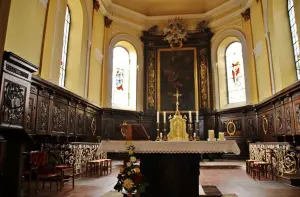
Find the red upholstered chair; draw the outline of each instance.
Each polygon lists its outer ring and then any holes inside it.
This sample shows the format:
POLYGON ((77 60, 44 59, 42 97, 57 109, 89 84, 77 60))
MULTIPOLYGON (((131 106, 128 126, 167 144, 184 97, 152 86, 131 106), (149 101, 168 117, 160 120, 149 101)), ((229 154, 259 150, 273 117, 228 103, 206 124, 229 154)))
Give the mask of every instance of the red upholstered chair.
POLYGON ((58 185, 61 176, 59 174, 56 170, 56 169, 51 168, 47 168, 46 163, 46 153, 44 152, 31 152, 30 158, 31 156, 31 161, 35 167, 35 171, 37 176, 36 185, 36 193, 38 192, 39 186, 39 180, 42 180, 43 182, 43 187, 44 189, 45 181, 48 180, 50 181, 50 187, 51 189, 53 179, 54 180, 56 180, 57 185, 57 189, 59 185, 58 185))

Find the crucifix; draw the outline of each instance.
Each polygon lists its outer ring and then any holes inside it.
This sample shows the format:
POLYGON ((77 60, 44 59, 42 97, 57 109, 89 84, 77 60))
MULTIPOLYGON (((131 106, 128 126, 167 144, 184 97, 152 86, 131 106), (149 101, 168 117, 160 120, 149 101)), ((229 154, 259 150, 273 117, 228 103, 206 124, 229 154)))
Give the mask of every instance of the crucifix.
POLYGON ((176 97, 176 110, 175 114, 178 115, 180 115, 179 108, 179 97, 183 95, 181 93, 180 95, 177 88, 176 94, 172 95, 176 97))

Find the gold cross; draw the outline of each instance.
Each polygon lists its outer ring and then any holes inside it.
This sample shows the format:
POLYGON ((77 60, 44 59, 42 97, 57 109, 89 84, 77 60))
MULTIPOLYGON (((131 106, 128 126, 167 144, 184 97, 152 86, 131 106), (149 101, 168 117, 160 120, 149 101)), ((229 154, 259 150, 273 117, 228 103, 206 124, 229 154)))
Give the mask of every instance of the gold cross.
POLYGON ((177 88, 176 94, 172 95, 176 97, 176 113, 175 114, 179 115, 180 114, 179 109, 179 97, 183 95, 181 93, 180 95, 177 88))

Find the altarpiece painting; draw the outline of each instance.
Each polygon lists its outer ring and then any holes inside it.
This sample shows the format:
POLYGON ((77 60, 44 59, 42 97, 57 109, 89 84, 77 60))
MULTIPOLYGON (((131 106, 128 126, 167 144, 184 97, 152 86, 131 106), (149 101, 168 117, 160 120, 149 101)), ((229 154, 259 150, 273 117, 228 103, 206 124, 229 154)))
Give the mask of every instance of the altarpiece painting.
POLYGON ((177 90, 178 90, 181 95, 179 102, 180 102, 180 111, 195 111, 199 109, 198 102, 198 91, 197 68, 197 53, 196 48, 183 48, 179 49, 158 49, 157 74, 157 111, 175 111, 176 105, 176 99, 174 96, 177 90))

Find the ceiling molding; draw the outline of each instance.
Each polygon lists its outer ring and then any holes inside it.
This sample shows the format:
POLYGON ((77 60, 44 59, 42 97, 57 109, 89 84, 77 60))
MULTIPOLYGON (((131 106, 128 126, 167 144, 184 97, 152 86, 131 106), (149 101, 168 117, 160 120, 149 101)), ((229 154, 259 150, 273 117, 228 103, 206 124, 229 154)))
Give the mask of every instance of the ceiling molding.
POLYGON ((201 14, 194 14, 176 15, 154 16, 148 16, 118 5, 111 2, 111 0, 100 0, 100 9, 103 15, 107 15, 116 22, 118 22, 125 25, 129 25, 134 28, 141 30, 146 30, 151 23, 156 22, 163 22, 171 18, 178 17, 185 19, 191 19, 206 20, 213 21, 209 25, 211 27, 215 27, 225 22, 234 17, 239 17, 241 12, 245 11, 246 9, 250 7, 253 0, 231 0, 205 13, 201 14), (213 20, 213 18, 235 8, 239 8, 238 10, 219 19, 213 20), (133 19, 138 22, 140 22, 140 24, 124 19, 120 16, 125 16, 125 17, 133 19), (119 16, 117 16, 113 13, 118 13, 119 16))

